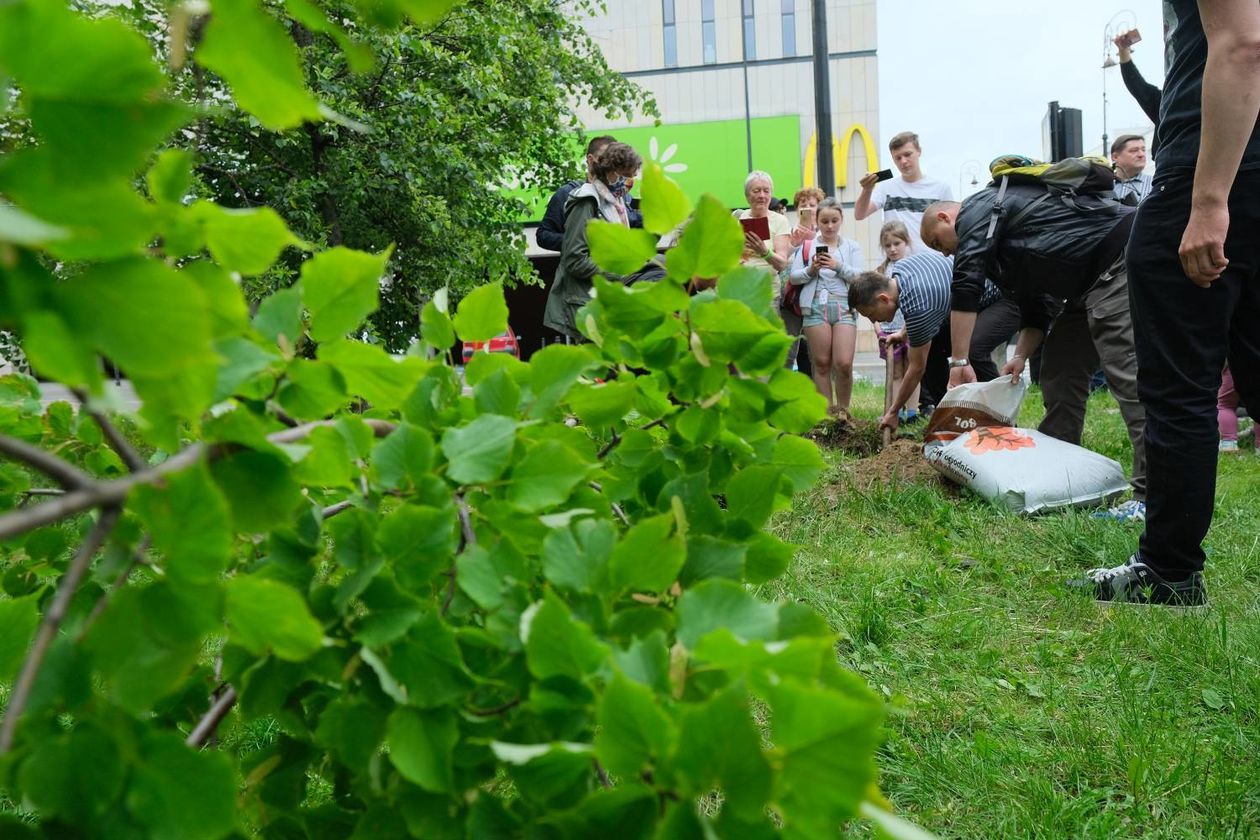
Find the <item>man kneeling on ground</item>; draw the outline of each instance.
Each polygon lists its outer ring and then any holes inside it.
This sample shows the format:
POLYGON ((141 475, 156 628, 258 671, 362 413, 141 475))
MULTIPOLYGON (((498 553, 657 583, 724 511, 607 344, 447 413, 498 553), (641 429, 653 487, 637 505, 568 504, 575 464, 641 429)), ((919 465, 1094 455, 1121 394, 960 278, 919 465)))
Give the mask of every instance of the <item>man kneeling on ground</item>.
MULTIPOLYGON (((881 427, 897 428, 899 410, 905 406, 923 378, 932 356, 948 355, 951 346, 950 319, 952 261, 933 251, 923 251, 889 264, 887 276, 876 272, 864 272, 849 284, 849 304, 864 316, 878 323, 892 320, 897 311, 901 310, 905 323, 904 332, 886 337, 890 344, 906 342, 909 346, 906 370, 894 395, 891 409, 880 421, 881 427)), ((980 319, 1001 299, 999 290, 990 284, 982 295, 980 319)), ((997 315, 1001 307, 995 307, 991 310, 997 315)))

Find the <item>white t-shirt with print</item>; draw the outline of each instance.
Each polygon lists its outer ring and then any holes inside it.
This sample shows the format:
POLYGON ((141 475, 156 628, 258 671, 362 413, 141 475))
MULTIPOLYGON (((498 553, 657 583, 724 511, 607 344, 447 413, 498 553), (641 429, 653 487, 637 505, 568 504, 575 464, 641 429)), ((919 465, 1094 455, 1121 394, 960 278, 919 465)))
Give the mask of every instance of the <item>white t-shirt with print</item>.
POLYGON ((899 221, 905 224, 910 235, 913 252, 918 253, 928 250, 921 237, 920 229, 924 211, 932 202, 943 200, 952 200, 952 190, 947 183, 924 177, 914 182, 906 182, 901 176, 878 183, 872 192, 871 205, 883 211, 883 222, 899 221))

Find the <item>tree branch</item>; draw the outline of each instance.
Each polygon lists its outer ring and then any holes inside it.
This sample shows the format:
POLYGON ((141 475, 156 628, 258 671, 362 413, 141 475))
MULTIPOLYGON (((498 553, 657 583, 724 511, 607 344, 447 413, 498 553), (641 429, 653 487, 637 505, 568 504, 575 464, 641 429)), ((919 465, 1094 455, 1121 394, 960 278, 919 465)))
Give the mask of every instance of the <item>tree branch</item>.
POLYGON ((344 500, 323 508, 320 515, 322 520, 326 520, 335 516, 344 511, 349 509, 354 506, 354 502, 350 500, 344 500))
MULTIPOLYGON (((614 432, 612 438, 599 452, 597 456, 598 460, 603 460, 623 439, 614 432)), ((648 430, 658 426, 663 426, 673 414, 660 417, 642 426, 634 427, 640 430, 648 430)))
MULTIPOLYGON (((235 449, 229 446, 198 443, 185 448, 160 464, 111 481, 95 482, 39 505, 11 512, 0 517, 0 541, 95 507, 121 504, 131 490, 138 486, 153 484, 165 476, 187 468, 204 458, 213 460, 235 449)), ((335 421, 323 420, 274 433, 267 438, 271 443, 291 443, 305 439, 314 429, 333 425, 335 421)), ((377 437, 385 437, 396 428, 395 423, 367 418, 366 422, 377 437)), ((59 470, 65 464, 37 448, 22 444, 26 449, 38 454, 39 459, 57 461, 59 470)), ((0 436, 0 453, 4 442, 13 440, 0 436)))
POLYGON ((77 552, 58 584, 57 590, 46 612, 14 686, 0 729, 0 754, 6 754, 12 747, 18 722, 28 702, 48 650, 55 638, 68 610, 69 605, 89 567, 93 558, 117 522, 120 512, 117 505, 105 508, 93 528, 77 552))
POLYGON ((103 412, 89 404, 89 395, 81 389, 72 389, 72 393, 79 401, 83 410, 91 416, 101 430, 106 440, 130 471, 137 472, 144 469, 147 465, 137 452, 103 412))
POLYGON ((68 462, 24 441, 4 435, 0 435, 0 454, 40 472, 55 480, 64 487, 71 490, 89 487, 95 484, 94 479, 68 462))
POLYGON ((185 743, 191 747, 201 747, 213 736, 218 726, 235 704, 237 699, 237 694, 234 688, 229 685, 226 689, 216 700, 187 737, 185 743))

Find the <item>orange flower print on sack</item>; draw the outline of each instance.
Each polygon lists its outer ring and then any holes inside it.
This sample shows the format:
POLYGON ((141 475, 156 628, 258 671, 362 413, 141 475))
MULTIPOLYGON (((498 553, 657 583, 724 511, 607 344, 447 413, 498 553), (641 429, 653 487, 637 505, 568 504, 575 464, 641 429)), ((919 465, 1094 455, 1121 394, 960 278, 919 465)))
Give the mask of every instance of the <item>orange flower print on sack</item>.
POLYGON ((1019 449, 1035 447, 1035 442, 1030 436, 1023 434, 1017 429, 1009 427, 984 427, 972 430, 965 441, 965 446, 977 455, 1000 450, 1014 451, 1019 449))

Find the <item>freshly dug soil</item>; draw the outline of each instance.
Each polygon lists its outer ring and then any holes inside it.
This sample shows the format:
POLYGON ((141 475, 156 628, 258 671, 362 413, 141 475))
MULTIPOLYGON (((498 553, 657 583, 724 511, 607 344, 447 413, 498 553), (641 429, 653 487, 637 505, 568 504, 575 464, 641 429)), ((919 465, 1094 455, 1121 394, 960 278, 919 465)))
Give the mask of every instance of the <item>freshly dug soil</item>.
POLYGON ((864 458, 878 452, 882 444, 882 437, 878 424, 872 421, 851 418, 847 413, 842 413, 839 417, 826 419, 806 435, 820 446, 841 451, 864 458))

